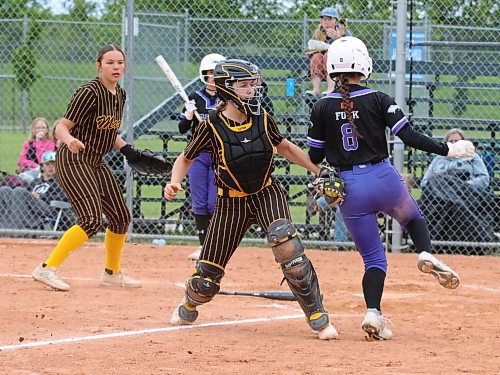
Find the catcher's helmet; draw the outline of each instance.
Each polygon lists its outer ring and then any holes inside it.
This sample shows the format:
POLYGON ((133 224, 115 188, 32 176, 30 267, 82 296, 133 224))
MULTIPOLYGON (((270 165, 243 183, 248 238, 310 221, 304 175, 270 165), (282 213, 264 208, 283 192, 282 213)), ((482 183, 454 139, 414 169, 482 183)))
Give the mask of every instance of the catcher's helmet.
POLYGON ((328 49, 327 64, 327 70, 329 75, 333 78, 343 73, 352 73, 356 72, 362 74, 367 80, 372 72, 372 60, 364 43, 358 38, 350 36, 344 36, 334 41, 328 49))
POLYGON ((209 54, 204 57, 201 61, 199 68, 199 77, 202 82, 206 84, 207 84, 206 78, 207 74, 206 72, 210 70, 214 70, 217 63, 221 61, 225 60, 225 57, 219 54, 213 53, 215 54, 209 54))
POLYGON ((263 89, 261 77, 259 70, 257 66, 247 61, 235 59, 228 59, 217 64, 214 71, 214 78, 217 94, 223 101, 231 101, 239 110, 247 115, 253 114, 256 115, 260 114, 260 110, 263 93, 263 89), (252 87, 254 91, 253 97, 248 99, 242 99, 238 93, 233 88, 233 83, 244 80, 258 80, 252 87))

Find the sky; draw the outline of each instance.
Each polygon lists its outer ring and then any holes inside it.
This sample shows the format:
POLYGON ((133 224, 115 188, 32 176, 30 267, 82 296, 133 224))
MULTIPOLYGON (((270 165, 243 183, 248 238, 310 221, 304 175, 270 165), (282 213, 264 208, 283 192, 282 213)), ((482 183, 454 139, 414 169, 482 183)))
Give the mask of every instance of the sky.
POLYGON ((57 14, 65 13, 63 6, 63 0, 49 0, 48 2, 49 8, 51 8, 54 13, 57 14))
MULTIPOLYGON (((66 11, 64 9, 64 0, 48 0, 48 2, 47 2, 49 6, 55 14, 59 14, 66 13, 66 11)), ((104 1, 102 0, 93 0, 94 3, 101 3, 104 1)))

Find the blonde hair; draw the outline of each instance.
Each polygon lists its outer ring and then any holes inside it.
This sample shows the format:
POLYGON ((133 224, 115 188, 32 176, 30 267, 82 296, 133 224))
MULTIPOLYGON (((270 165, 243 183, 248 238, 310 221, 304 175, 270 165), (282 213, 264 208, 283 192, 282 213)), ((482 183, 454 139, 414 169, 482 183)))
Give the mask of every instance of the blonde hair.
POLYGON ((36 138, 35 129, 37 123, 41 121, 41 122, 45 123, 45 124, 47 128, 47 134, 45 138, 46 139, 51 139, 50 128, 50 127, 47 120, 45 118, 41 117, 37 117, 32 121, 31 128, 31 133, 30 140, 34 140, 36 138))
POLYGON ((452 134, 458 134, 460 135, 462 140, 465 140, 465 135, 463 131, 461 129, 457 128, 452 128, 454 129, 451 129, 444 135, 443 140, 445 143, 448 142, 449 139, 452 134))
POLYGON ((315 30, 313 35, 313 39, 325 42, 327 37, 326 31, 322 28, 321 24, 319 24, 315 30))

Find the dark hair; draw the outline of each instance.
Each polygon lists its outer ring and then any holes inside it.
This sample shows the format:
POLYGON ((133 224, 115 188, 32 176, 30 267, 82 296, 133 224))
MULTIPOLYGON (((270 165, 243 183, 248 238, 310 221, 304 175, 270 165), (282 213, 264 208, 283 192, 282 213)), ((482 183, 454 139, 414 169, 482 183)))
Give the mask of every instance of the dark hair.
POLYGON ((217 105, 216 104, 216 109, 215 109, 217 113, 223 112, 227 107, 227 102, 222 100, 221 99, 217 105))
POLYGON ((103 46, 102 46, 99 51, 96 58, 96 62, 100 63, 102 59, 104 54, 111 51, 117 51, 121 53, 125 60, 125 55, 123 51, 118 47, 112 44, 107 44, 103 46))
POLYGON ((354 130, 354 133, 357 139, 364 138, 359 132, 356 127, 352 113, 350 103, 351 105, 350 95, 348 87, 348 82, 349 74, 340 74, 338 77, 340 85, 340 91, 342 95, 342 101, 344 108, 343 108, 346 115, 348 121, 354 130))

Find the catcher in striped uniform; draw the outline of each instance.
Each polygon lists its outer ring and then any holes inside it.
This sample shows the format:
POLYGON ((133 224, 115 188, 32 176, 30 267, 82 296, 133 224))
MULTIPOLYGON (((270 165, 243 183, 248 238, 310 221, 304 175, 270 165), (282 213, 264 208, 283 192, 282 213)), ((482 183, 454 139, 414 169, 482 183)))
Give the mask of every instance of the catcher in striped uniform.
POLYGON ((182 188, 181 183, 194 159, 202 152, 209 152, 216 176, 215 181, 218 192, 215 211, 208 228, 207 236, 193 274, 187 279, 185 296, 172 314, 171 323, 176 325, 193 323, 198 317, 197 306, 209 302, 218 293, 226 266, 250 225, 255 223, 267 230, 268 242, 289 286, 304 312, 311 328, 318 333, 320 339, 331 339, 337 337, 336 329, 330 324, 328 315, 323 306, 317 277, 311 262, 304 253, 304 248, 292 222, 287 201, 281 186, 272 178, 274 150, 284 157, 318 175, 319 169, 302 150, 281 135, 273 119, 265 110, 261 110, 262 88, 259 84, 261 78, 258 67, 246 61, 230 59, 218 63, 215 68, 214 77, 217 93, 221 100, 216 111, 211 111, 208 119, 197 126, 192 138, 174 164, 170 183, 165 186, 164 196, 171 201, 182 188))
POLYGON ((69 254, 97 233, 103 226, 102 218, 104 213, 108 221, 105 237, 106 257, 106 265, 99 282, 105 286, 140 287, 142 282, 126 276, 122 273, 120 264, 122 251, 131 218, 123 197, 122 190, 109 166, 103 160, 103 156, 114 148, 123 153, 133 170, 137 164, 139 173, 145 171, 139 167, 144 164, 154 164, 167 167, 165 161, 150 155, 148 150, 140 151, 127 144, 118 134, 126 98, 125 92, 118 84, 125 70, 125 55, 119 48, 111 44, 102 46, 95 61, 99 76, 80 87, 73 96, 64 116, 58 123, 55 133, 62 144, 57 153, 56 164, 56 173, 58 181, 68 197, 78 218, 78 223, 66 231, 48 258, 33 271, 32 278, 57 290, 67 291, 71 287, 58 277, 58 268, 69 254))

